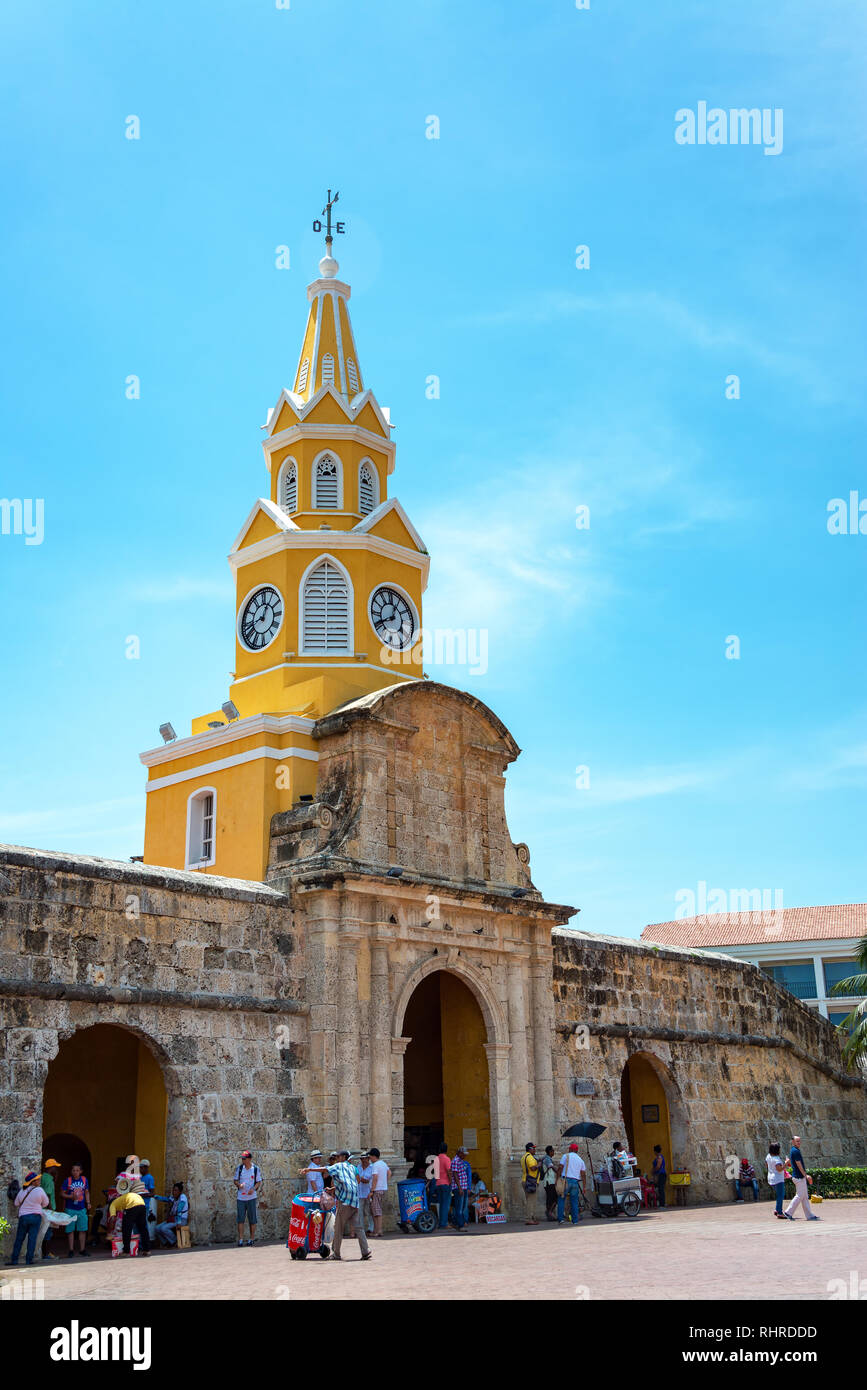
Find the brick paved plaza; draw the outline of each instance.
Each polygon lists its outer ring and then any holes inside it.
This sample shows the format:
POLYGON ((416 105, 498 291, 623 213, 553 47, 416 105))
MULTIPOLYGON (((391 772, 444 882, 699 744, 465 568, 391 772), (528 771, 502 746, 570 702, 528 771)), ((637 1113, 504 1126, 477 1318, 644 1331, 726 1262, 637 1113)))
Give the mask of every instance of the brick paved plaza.
POLYGON ((43 1279, 45 1299, 120 1300, 141 1299, 270 1299, 313 1300, 326 1298, 449 1299, 690 1299, 694 1300, 785 1299, 828 1301, 830 1281, 841 1280, 850 1287, 853 1272, 867 1284, 867 1200, 824 1202, 819 1224, 777 1222, 770 1203, 677 1209, 612 1220, 586 1218, 577 1230, 567 1226, 471 1228, 464 1236, 449 1231, 428 1236, 393 1234, 373 1244, 374 1259, 362 1265, 355 1241, 346 1242, 340 1265, 314 1257, 294 1263, 282 1244, 252 1248, 218 1247, 180 1252, 156 1252, 148 1261, 98 1256, 2 1272, 5 1278, 30 1274, 43 1279))

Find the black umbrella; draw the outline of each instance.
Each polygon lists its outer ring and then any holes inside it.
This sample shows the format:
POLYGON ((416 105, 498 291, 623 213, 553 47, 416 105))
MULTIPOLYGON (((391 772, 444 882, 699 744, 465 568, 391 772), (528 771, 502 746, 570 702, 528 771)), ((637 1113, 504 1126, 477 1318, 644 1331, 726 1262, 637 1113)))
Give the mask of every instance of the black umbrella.
POLYGON ((562 1137, 584 1137, 588 1139, 596 1139, 606 1130, 606 1126, 587 1121, 573 1125, 564 1131, 562 1137))

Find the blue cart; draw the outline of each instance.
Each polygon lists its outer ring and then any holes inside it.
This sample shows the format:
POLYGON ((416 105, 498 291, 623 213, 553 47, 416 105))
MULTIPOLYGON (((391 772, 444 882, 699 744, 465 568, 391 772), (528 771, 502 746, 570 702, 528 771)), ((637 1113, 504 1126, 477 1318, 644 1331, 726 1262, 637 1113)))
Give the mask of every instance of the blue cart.
POLYGON ((397 1183, 399 1210, 399 1228, 407 1233, 412 1229, 422 1234, 428 1234, 437 1228, 437 1217, 428 1206, 427 1183, 422 1179, 407 1179, 397 1183))

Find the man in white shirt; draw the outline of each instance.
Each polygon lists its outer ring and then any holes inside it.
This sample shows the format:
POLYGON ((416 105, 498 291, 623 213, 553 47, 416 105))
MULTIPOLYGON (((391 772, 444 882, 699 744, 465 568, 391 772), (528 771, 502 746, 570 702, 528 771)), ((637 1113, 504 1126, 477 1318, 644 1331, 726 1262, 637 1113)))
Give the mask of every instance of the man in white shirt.
POLYGON ((566 1153, 561 1156, 559 1167, 559 1176, 565 1180, 566 1188, 562 1196, 558 1198, 558 1210, 557 1214, 558 1224, 564 1224, 566 1199, 568 1195, 570 1207, 570 1214, 573 1225, 582 1219, 580 1208, 580 1193, 586 1189, 586 1166, 578 1151, 577 1143, 573 1142, 566 1153))
POLYGON ((307 1171, 307 1194, 313 1194, 321 1192, 324 1186, 322 1174, 325 1170, 325 1166, 322 1153, 318 1150, 313 1150, 310 1156, 310 1164, 307 1171))
POLYGON ((391 1175, 391 1170, 381 1157, 378 1148, 370 1148, 369 1153, 372 1163, 373 1180, 371 1185, 370 1202, 370 1210, 373 1221, 373 1235, 376 1239, 382 1236, 382 1219, 383 1215, 382 1204, 383 1195, 388 1190, 388 1180, 391 1175))

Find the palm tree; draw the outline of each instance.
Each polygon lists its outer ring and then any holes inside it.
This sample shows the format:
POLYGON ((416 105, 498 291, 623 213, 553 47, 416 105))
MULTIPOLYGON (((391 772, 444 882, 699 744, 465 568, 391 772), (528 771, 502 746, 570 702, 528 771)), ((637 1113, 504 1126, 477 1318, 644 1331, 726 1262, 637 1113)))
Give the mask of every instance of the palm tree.
POLYGON ((861 995, 865 996, 837 1027, 847 1035, 843 1044, 843 1056, 848 1066, 853 1069, 856 1064, 867 1060, 867 935, 860 940, 856 954, 859 973, 842 980, 832 987, 831 993, 835 995, 861 995))

